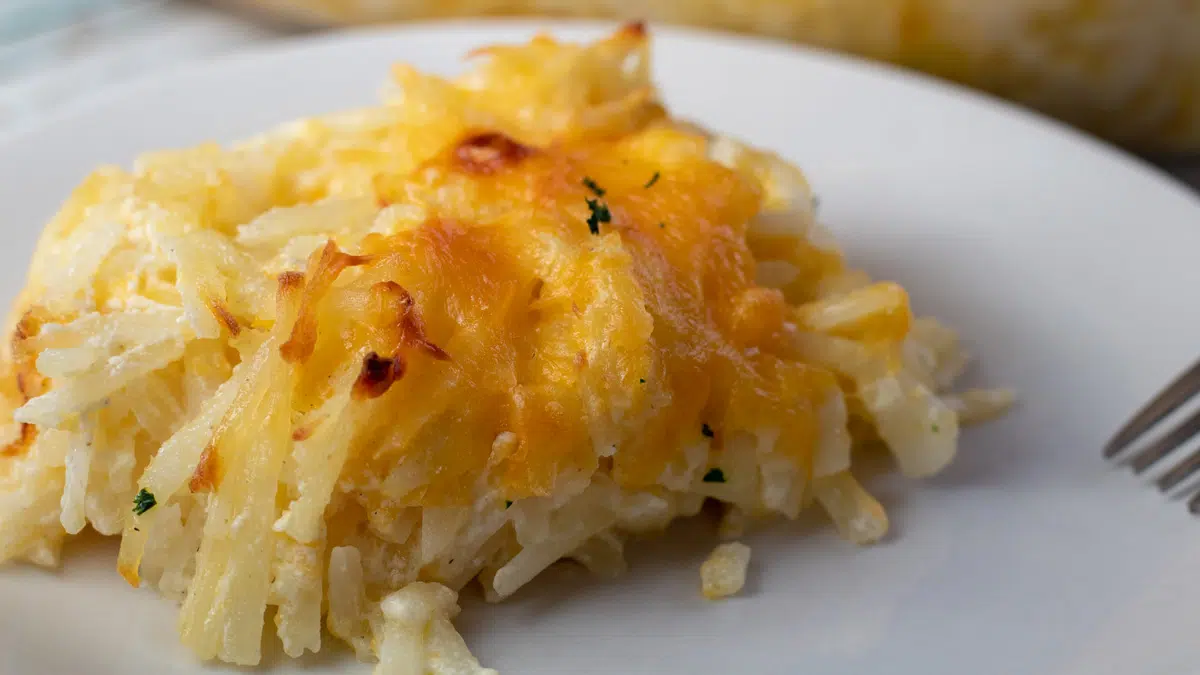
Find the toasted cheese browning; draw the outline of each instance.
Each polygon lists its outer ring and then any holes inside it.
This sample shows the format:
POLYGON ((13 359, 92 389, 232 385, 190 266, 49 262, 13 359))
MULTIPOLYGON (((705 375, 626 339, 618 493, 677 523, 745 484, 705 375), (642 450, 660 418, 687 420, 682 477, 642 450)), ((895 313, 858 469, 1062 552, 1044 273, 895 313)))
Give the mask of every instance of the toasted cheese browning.
MULTIPOLYGON (((472 499, 462 488, 492 467, 508 499, 551 495, 568 483, 588 480, 608 456, 613 476, 623 488, 655 487, 665 472, 687 477, 704 468, 680 448, 710 444, 712 459, 719 462, 721 446, 700 433, 706 424, 723 438, 755 433, 770 419, 777 449, 809 474, 817 437, 815 408, 839 392, 832 374, 789 355, 784 331, 789 308, 781 292, 755 285, 755 259, 745 239, 750 220, 761 210, 762 185, 709 159, 707 138, 661 120, 634 134, 509 153, 517 142, 492 133, 486 145, 470 135, 424 165, 417 180, 393 180, 380 195, 395 204, 416 192, 468 194, 491 211, 486 219, 430 218, 392 235, 371 234, 362 239, 354 269, 329 261, 350 258, 328 246, 315 262, 301 317, 285 351, 304 335, 319 336, 309 349, 321 354, 370 350, 358 383, 388 391, 381 408, 442 410, 444 400, 423 396, 434 387, 454 402, 453 423, 440 427, 454 451, 427 457, 434 480, 413 503, 447 505, 472 499), (498 457, 488 454, 492 439, 504 432, 516 433, 517 446, 498 457), (610 216, 594 235, 588 227, 589 201, 601 203, 610 216), (309 302, 311 288, 335 283, 321 306, 309 302), (397 363, 422 368, 422 375, 393 376, 397 363), (485 172, 462 159, 487 155, 485 172), (320 323, 309 307, 324 311, 320 323), (325 279, 332 268, 339 281, 325 279)), ((380 470, 424 449, 412 446, 373 459, 380 470)), ((387 416, 379 434, 390 434, 387 416)))

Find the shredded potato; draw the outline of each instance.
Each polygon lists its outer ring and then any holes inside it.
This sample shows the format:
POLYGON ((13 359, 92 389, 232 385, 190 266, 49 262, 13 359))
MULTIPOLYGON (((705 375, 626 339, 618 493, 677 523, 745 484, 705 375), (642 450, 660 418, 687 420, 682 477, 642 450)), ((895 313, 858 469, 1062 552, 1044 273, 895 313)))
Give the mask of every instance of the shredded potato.
POLYGON ((718 545, 701 567, 702 594, 709 599, 717 599, 734 595, 741 591, 745 583, 747 570, 751 557, 751 551, 749 547, 739 542, 729 542, 718 545))
MULTIPOLYGON (((103 168, 84 181, 45 231, 13 318, 0 413, 0 559, 56 565, 64 538, 87 527, 122 538, 116 566, 123 579, 181 601, 181 639, 200 659, 258 664, 268 615, 288 656, 322 649, 322 627, 383 674, 485 673, 453 628, 458 590, 475 579, 489 600, 506 599, 559 560, 574 560, 600 576, 621 573, 627 536, 656 533, 715 499, 723 504, 722 537, 739 537, 750 518, 793 517, 815 504, 851 542, 872 543, 887 533, 887 514, 854 476, 856 447, 884 445, 906 475, 925 476, 942 468, 956 453, 959 421, 996 416, 1013 401, 1009 392, 945 393, 968 360, 952 330, 912 314, 905 289, 850 268, 815 217, 805 176, 778 157, 669 118, 650 81, 647 36, 633 25, 591 45, 563 44, 542 35, 527 45, 480 49, 477 69, 454 81, 399 67, 384 105, 288 125, 226 150, 214 145, 145 155, 130 172, 103 168)), ((704 594, 718 598, 742 588, 750 550, 727 543, 703 566, 704 594)))

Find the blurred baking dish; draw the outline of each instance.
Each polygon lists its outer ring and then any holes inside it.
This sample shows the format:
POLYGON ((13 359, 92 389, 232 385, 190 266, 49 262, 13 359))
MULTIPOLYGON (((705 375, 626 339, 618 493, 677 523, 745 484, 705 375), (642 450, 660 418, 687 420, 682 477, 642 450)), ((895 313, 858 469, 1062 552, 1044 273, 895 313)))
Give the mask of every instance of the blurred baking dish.
POLYGON ((1200 2, 1185 0, 782 0, 223 0, 227 4, 249 6, 295 21, 324 26, 425 18, 502 15, 591 16, 641 19, 740 31, 788 39, 880 59, 922 70, 1014 99, 1134 149, 1149 153, 1200 153, 1200 2))

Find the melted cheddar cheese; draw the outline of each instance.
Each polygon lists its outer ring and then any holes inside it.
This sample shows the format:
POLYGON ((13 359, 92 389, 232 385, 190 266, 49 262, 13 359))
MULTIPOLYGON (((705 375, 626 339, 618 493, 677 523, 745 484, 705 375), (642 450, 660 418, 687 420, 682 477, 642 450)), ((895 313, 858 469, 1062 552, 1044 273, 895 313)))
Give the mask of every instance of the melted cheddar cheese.
MULTIPOLYGON (((362 464, 383 473, 397 462, 422 461, 432 481, 405 501, 440 505, 469 498, 472 481, 494 465, 507 498, 551 495, 568 482, 588 479, 605 457, 620 485, 642 489, 657 485, 665 471, 692 472, 679 449, 708 442, 701 429, 712 429, 712 463, 720 464, 721 441, 733 434, 776 428, 777 448, 809 472, 816 434, 814 411, 836 386, 830 373, 787 356, 778 346, 789 310, 782 292, 755 284, 755 259, 745 239, 749 222, 762 207, 761 185, 707 158, 707 139, 662 121, 630 135, 531 149, 505 137, 466 138, 408 177, 378 176, 381 202, 431 202, 446 194, 469 195, 462 204, 487 204, 486 210, 441 215, 391 235, 370 235, 361 243, 362 264, 330 300, 326 313, 364 322, 359 332, 324 330, 318 352, 330 356, 352 344, 406 363, 406 373, 389 388, 383 417, 439 415, 435 453, 419 434, 362 464), (430 341, 450 356, 440 362, 417 349, 395 351, 371 315, 374 292, 387 283, 405 289, 430 341), (516 446, 492 449, 492 440, 504 431, 516 434, 516 446), (591 210, 603 210, 608 217, 590 229, 591 210)), ((390 424, 380 434, 396 436, 390 424)))

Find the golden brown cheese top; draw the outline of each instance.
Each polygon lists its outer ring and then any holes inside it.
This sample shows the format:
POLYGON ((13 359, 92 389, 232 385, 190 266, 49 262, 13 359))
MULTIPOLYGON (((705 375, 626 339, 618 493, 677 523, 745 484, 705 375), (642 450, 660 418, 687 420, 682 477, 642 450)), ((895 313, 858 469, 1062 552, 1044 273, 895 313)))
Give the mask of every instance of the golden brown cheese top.
POLYGON ((549 494, 566 482, 588 478, 608 455, 615 478, 628 487, 654 486, 666 470, 683 470, 683 447, 710 442, 714 447, 714 464, 731 433, 779 434, 779 448, 807 467, 816 436, 814 411, 834 382, 827 372, 787 358, 774 347, 788 309, 781 292, 755 286, 755 260, 746 241, 747 224, 760 209, 760 187, 744 176, 707 159, 705 138, 670 126, 658 125, 622 138, 535 149, 491 132, 471 135, 408 178, 377 178, 381 202, 426 204, 438 215, 415 228, 389 236, 369 235, 351 271, 338 278, 322 308, 305 380, 317 398, 339 353, 367 350, 358 387, 374 401, 375 456, 352 459, 350 471, 385 478, 402 466, 425 475, 430 483, 405 497, 406 503, 458 503, 467 499, 475 478, 491 468, 508 498, 549 494), (492 444, 502 431, 515 433, 516 444, 492 444), (396 293, 406 298, 402 311, 386 307, 396 293))

